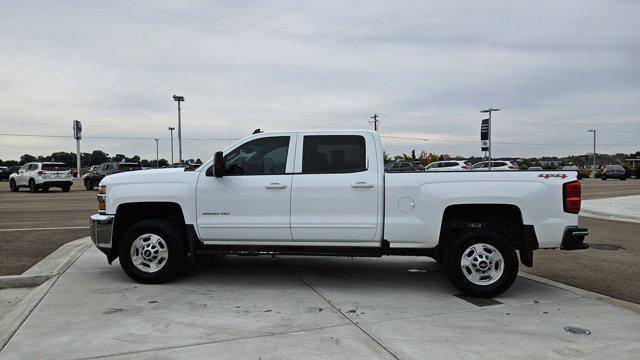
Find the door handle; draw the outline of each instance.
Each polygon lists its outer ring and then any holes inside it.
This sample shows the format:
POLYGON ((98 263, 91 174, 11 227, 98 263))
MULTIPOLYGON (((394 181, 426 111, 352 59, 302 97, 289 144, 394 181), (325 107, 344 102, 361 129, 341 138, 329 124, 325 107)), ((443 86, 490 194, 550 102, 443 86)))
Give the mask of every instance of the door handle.
POLYGON ((352 188, 372 188, 376 185, 364 182, 357 182, 351 185, 352 188))
POLYGON ((287 187, 288 186, 278 183, 271 183, 267 185, 265 185, 266 190, 267 189, 286 189, 287 187))

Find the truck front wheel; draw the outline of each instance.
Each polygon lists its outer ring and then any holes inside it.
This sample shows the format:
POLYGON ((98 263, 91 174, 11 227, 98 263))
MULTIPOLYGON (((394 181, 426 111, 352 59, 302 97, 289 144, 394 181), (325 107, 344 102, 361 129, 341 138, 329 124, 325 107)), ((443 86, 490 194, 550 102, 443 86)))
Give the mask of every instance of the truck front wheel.
POLYGON ((175 224, 168 221, 156 220, 145 220, 134 224, 128 228, 120 242, 119 251, 119 260, 122 268, 127 275, 134 280, 141 283, 154 284, 166 282, 179 273, 186 260, 186 251, 179 232, 175 224))
POLYGON ((490 231, 477 231, 464 234, 451 243, 448 247, 445 257, 445 266, 447 274, 455 286, 468 296, 487 298, 496 296, 508 290, 516 279, 519 265, 516 251, 510 242, 500 234, 490 231))

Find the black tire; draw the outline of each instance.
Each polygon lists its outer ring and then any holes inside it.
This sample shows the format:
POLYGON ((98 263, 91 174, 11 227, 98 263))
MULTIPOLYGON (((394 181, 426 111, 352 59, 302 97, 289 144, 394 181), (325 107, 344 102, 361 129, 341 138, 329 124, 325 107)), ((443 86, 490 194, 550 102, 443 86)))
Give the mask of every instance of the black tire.
POLYGON ((496 296, 506 291, 511 287, 517 276, 519 264, 516 252, 513 246, 506 238, 495 232, 491 231, 475 231, 464 234, 454 241, 448 246, 445 258, 445 268, 448 276, 454 285, 465 294, 472 297, 488 298, 496 296), (463 272, 461 261, 464 254, 469 247, 478 243, 488 244, 498 250, 503 259, 501 266, 503 270, 502 274, 492 283, 484 285, 474 283, 467 278, 463 272))
POLYGON ((601 180, 606 181, 606 177, 604 175, 603 177, 602 175, 601 180))
POLYGON ((29 182, 29 191, 32 193, 37 193, 39 189, 34 179, 30 179, 29 182))
POLYGON ((19 189, 16 184, 15 181, 16 180, 11 179, 10 182, 10 191, 13 192, 18 192, 19 190, 19 189))
POLYGON ((151 284, 156 284, 168 281, 174 277, 179 273, 186 261, 187 257, 187 253, 185 245, 178 226, 170 221, 156 220, 144 220, 131 225, 126 231, 121 239, 119 249, 119 260, 122 268, 127 275, 132 279, 140 283, 151 284), (132 245, 137 238, 145 234, 153 234, 159 236, 165 243, 168 250, 168 254, 166 262, 160 269, 155 272, 144 272, 134 265, 131 256, 131 251, 132 245))
POLYGON ((41 188, 42 192, 47 192, 49 191, 49 187, 45 185, 44 184, 41 188))
POLYGON ((85 180, 85 187, 87 191, 92 191, 94 188, 94 186, 91 180, 85 180))
POLYGON ((69 185, 65 185, 61 186, 62 193, 63 192, 69 192, 71 187, 71 185, 67 184, 69 185))

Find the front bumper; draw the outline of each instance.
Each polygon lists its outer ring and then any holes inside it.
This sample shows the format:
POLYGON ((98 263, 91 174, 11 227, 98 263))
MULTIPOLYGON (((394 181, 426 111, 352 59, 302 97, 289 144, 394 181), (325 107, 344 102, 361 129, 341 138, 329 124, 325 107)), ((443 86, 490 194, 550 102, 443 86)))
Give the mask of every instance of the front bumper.
POLYGON ((91 239, 95 246, 104 252, 111 249, 112 245, 112 237, 114 220, 114 216, 112 215, 95 214, 90 217, 90 231, 91 239))
POLYGON ((584 243, 584 238, 589 234, 588 229, 574 226, 565 229, 565 231, 561 245, 561 250, 578 250, 585 249, 589 248, 589 244, 584 243))

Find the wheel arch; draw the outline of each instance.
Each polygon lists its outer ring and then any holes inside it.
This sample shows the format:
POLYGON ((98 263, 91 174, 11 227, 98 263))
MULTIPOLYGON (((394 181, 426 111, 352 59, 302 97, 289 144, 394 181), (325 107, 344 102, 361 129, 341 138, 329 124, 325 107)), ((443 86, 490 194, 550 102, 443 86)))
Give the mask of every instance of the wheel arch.
POLYGON ((138 202, 122 203, 116 208, 112 236, 112 250, 108 257, 109 264, 118 257, 118 251, 120 240, 130 226, 140 221, 152 219, 163 220, 174 223, 178 228, 179 232, 185 233, 185 218, 182 208, 178 203, 172 202, 155 202, 138 202))
POLYGON ((444 209, 436 253, 440 256, 444 254, 449 244, 456 239, 466 233, 477 231, 493 231, 505 237, 515 248, 519 250, 522 263, 527 266, 532 266, 533 260, 533 250, 538 249, 538 243, 533 225, 524 224, 522 211, 517 205, 509 204, 454 204, 444 209))

